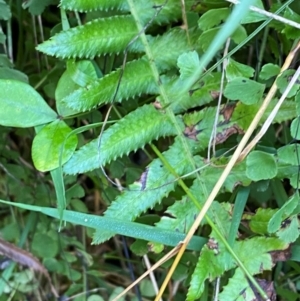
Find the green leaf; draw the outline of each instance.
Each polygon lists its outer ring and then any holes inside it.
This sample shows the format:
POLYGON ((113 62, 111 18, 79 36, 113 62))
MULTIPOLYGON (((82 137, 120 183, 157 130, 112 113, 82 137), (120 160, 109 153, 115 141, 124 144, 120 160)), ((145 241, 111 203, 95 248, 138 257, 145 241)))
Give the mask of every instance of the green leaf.
POLYGON ((263 66, 259 74, 259 78, 263 80, 267 80, 273 77, 278 75, 280 72, 280 67, 277 65, 270 63, 268 63, 263 66))
POLYGON ((0 98, 0 104, 1 108, 0 113, 0 124, 4 126, 20 127, 21 128, 31 127, 44 124, 52 121, 57 118, 57 114, 49 107, 41 96, 30 86, 22 82, 10 80, 0 80, 0 89, 1 93, 0 98))
POLYGON ((262 235, 265 235, 269 233, 268 230, 268 225, 270 220, 273 216, 277 210, 272 209, 268 208, 266 209, 262 208, 258 208, 258 209, 255 214, 251 219, 249 225, 252 232, 262 235))
POLYGON ((273 237, 254 237, 252 238, 241 241, 237 241, 234 246, 234 250, 241 261, 252 275, 258 274, 265 270, 271 270, 273 266, 272 258, 269 252, 279 250, 284 250, 288 248, 288 244, 277 238, 273 237), (251 250, 251 256, 249 256, 249 250, 251 250))
MULTIPOLYGON (((283 71, 281 75, 277 78, 276 83, 280 91, 280 93, 284 93, 284 92, 293 76, 295 74, 295 70, 289 69, 284 71, 283 71)), ((299 80, 297 80, 291 89, 287 96, 287 98, 289 98, 295 96, 299 89, 300 85, 300 84, 299 80)))
POLYGON ((32 244, 31 246, 34 253, 38 256, 44 258, 54 258, 57 254, 59 249, 58 242, 58 241, 46 233, 37 232, 34 236, 33 239, 32 244))
POLYGON ((199 57, 196 51, 191 51, 193 52, 183 53, 183 54, 179 56, 177 63, 177 64, 180 69, 180 78, 183 79, 188 78, 193 75, 196 69, 199 68, 199 61, 200 63, 199 57))
MULTIPOLYGON (((211 44, 214 39, 218 33, 221 29, 221 27, 216 27, 203 32, 199 38, 199 41, 198 41, 203 51, 207 51, 211 44)), ((234 33, 231 35, 231 39, 237 44, 241 43, 243 40, 247 38, 247 34, 245 28, 241 26, 238 26, 234 33)), ((220 48, 224 45, 220 45, 220 47, 218 48, 220 48)))
POLYGON ((11 17, 11 11, 9 5, 2 0, 0 0, 0 20, 9 20, 11 17))
POLYGON ((59 80, 55 92, 56 106, 58 111, 60 115, 65 117, 71 115, 77 114, 77 111, 70 109, 67 105, 63 100, 66 97, 73 92, 81 87, 89 84, 93 82, 97 79, 97 75, 94 67, 91 61, 84 60, 77 62, 73 61, 68 63, 68 67, 66 71, 62 75, 59 80))
MULTIPOLYGON (((51 39, 37 46, 37 50, 49 55, 55 56, 61 58, 77 58, 75 57, 84 58, 93 58, 97 55, 102 55, 108 53, 118 53, 124 50, 128 44, 138 33, 137 28, 132 16, 126 15, 124 16, 117 16, 95 20, 87 23, 84 25, 69 29, 61 32, 52 37, 51 39)), ((133 49, 134 45, 130 48, 133 49)))
POLYGON ((66 164, 64 167, 64 172, 68 174, 73 174, 80 173, 99 168, 99 166, 104 165, 114 159, 139 148, 144 146, 147 143, 155 139, 169 135, 175 135, 176 133, 173 125, 164 113, 155 109, 153 105, 145 105, 130 113, 105 131, 102 136, 100 150, 98 148, 98 138, 92 141, 78 150, 66 164))
POLYGON ((218 295, 218 300, 221 301, 235 300, 236 301, 249 301, 258 300, 255 294, 249 284, 249 280, 247 279, 246 278, 244 272, 239 268, 237 268, 234 273, 234 274, 229 280, 228 284, 224 287, 222 292, 218 295))
MULTIPOLYGON (((169 173, 168 169, 164 167, 159 159, 155 159, 148 166, 143 177, 138 181, 129 186, 129 190, 124 191, 121 195, 120 194, 105 212, 105 216, 112 218, 122 218, 122 220, 134 220, 148 209, 161 202, 162 198, 168 195, 175 188, 176 184, 174 181, 175 177, 169 173), (132 210, 127 210, 129 205, 132 210)), ((190 166, 189 161, 181 144, 177 138, 168 151, 164 152, 163 154, 165 158, 174 169, 179 176, 192 171, 192 166, 190 166)), ((115 234, 113 231, 96 231, 94 238, 94 243, 100 243, 107 240, 115 234)))
MULTIPOLYGON (((94 108, 98 105, 112 102, 120 75, 120 69, 109 74, 89 85, 83 88, 78 89, 64 98, 62 101, 66 103, 66 105, 74 110, 81 111, 85 111, 94 108)), ((122 83, 116 97, 115 102, 119 102, 125 99, 136 96, 139 93, 143 93, 154 94, 158 93, 157 87, 154 80, 149 64, 146 60, 141 59, 127 63, 122 78, 122 83)))
POLYGON ((279 231, 276 232, 276 236, 282 240, 283 241, 290 244, 291 243, 295 242, 297 238, 298 238, 300 233, 299 230, 299 222, 298 217, 296 214, 289 219, 284 221, 282 227, 279 231))
POLYGON ((253 68, 243 64, 237 62, 230 58, 227 65, 226 70, 226 77, 229 82, 238 77, 243 77, 248 78, 253 77, 254 71, 255 71, 253 68))
POLYGON ((68 134, 72 131, 64 122, 60 120, 56 120, 42 128, 35 137, 33 141, 32 150, 32 157, 35 167, 42 172, 52 170, 59 167, 59 159, 63 144, 65 142, 62 155, 62 163, 67 162, 75 151, 77 144, 77 136, 72 135, 67 138, 68 134))
POLYGON ((231 100, 239 100, 244 103, 248 105, 254 104, 261 100, 262 98, 265 87, 266 86, 257 82, 243 77, 239 77, 234 79, 228 83, 226 87, 224 92, 224 96, 231 100))
MULTIPOLYGON (((290 39, 295 39, 299 38, 299 28, 296 28, 292 26, 285 24, 285 28, 283 29, 282 33, 284 33, 287 38, 290 39)), ((284 12, 284 17, 299 24, 300 22, 300 15, 298 14, 289 7, 287 7, 284 12)))
POLYGON ((49 6, 54 1, 50 0, 30 0, 22 3, 22 8, 25 9, 29 8, 28 9, 30 13, 37 16, 42 14, 47 6, 49 6))
POLYGON ((280 209, 276 212, 270 220, 268 225, 268 229, 269 233, 273 233, 277 231, 280 227, 282 222, 283 221, 293 213, 295 208, 296 208, 300 200, 298 193, 295 193, 280 209))
MULTIPOLYGON (((241 24, 246 24, 258 22, 263 21, 268 19, 268 17, 261 14, 257 12, 252 12, 254 11, 249 10, 248 14, 242 19, 241 24)), ((263 10, 265 9, 263 4, 261 0, 256 0, 253 5, 263 10)))
MULTIPOLYGON (((154 8, 160 6, 158 5, 163 5, 162 9, 158 15, 152 20, 153 24, 157 24, 160 25, 164 24, 168 24, 172 21, 178 21, 182 16, 182 10, 177 0, 169 0, 166 2, 163 0, 140 0, 135 2, 137 13, 144 24, 145 24, 151 20, 156 12, 154 8)), ((107 11, 108 10, 118 10, 122 12, 130 12, 128 4, 126 0, 103 0, 99 1, 91 0, 61 0, 61 6, 65 9, 69 10, 73 10, 83 12, 87 12, 97 10, 107 11)), ((185 6, 187 11, 191 10, 192 5, 194 5, 194 0, 185 0, 185 6)))
POLYGON ((300 151, 300 145, 296 143, 297 144, 290 144, 282 147, 278 149, 277 153, 278 155, 278 157, 281 162, 296 166, 299 165, 300 151))
POLYGON ((129 10, 128 6, 127 1, 123 0, 111 0, 107 1, 83 0, 61 0, 60 3, 61 7, 67 10, 71 10, 75 11, 86 12, 96 10, 106 10, 110 9, 125 10, 123 9, 129 10))
MULTIPOLYGON (((81 89, 77 90, 65 97, 64 101, 71 108, 80 111, 88 110, 102 104, 112 102, 115 95, 116 88, 121 74, 121 70, 117 70, 94 82, 81 89)), ((126 64, 124 72, 122 75, 122 83, 119 88, 115 101, 116 102, 121 102, 122 100, 137 96, 141 94, 158 94, 158 89, 153 77, 153 76, 150 66, 146 57, 145 57, 138 60, 129 62, 126 64)), ((159 36, 151 40, 150 45, 151 49, 160 73, 176 67, 178 56, 183 53, 189 50, 189 46, 184 31, 173 30, 161 36, 159 36)))
POLYGON ((274 155, 261 151, 252 151, 248 156, 246 160, 246 164, 247 166, 246 171, 246 175, 251 179, 254 181, 258 181, 262 180, 271 179, 275 177, 277 173, 277 165, 275 160, 274 155))
POLYGON ((229 16, 230 12, 229 8, 220 8, 216 9, 211 9, 204 13, 200 18, 198 22, 198 25, 201 30, 205 31, 219 25, 224 22, 227 18, 229 16))
POLYGON ((207 279, 211 279, 212 280, 221 275, 225 272, 228 267, 225 262, 226 262, 225 257, 228 256, 224 246, 216 241, 212 240, 210 245, 216 245, 218 248, 217 253, 212 249, 209 248, 207 243, 202 249, 198 262, 196 266, 190 282, 190 285, 187 296, 187 301, 192 301, 198 299, 202 294, 204 290, 204 284, 207 279))
POLYGON ((28 84, 28 79, 27 75, 22 72, 21 72, 17 70, 6 67, 2 67, 1 69, 0 67, 0 79, 7 79, 12 80, 21 81, 27 84, 28 84))
MULTIPOLYGON (((142 224, 125 221, 94 215, 76 212, 74 211, 64 210, 62 220, 68 222, 96 229, 100 231, 113 231, 119 234, 135 238, 163 243, 164 245, 175 246, 185 238, 185 234, 178 233, 171 231, 165 230, 142 224)), ((40 212, 44 214, 60 220, 60 215, 57 209, 53 208, 44 207, 0 200, 1 203, 33 211, 40 212)), ((190 250, 199 251, 207 240, 198 236, 194 236, 187 248, 190 250)))
POLYGON ((299 140, 300 140, 300 117, 298 117, 292 121, 290 128, 291 135, 294 139, 299 140))

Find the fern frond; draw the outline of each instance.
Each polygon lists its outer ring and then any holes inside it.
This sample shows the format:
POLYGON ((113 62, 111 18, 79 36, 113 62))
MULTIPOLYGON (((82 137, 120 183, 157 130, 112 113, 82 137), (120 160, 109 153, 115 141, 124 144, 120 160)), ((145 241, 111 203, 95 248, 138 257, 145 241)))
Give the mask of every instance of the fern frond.
MULTIPOLYGON (((93 108, 101 104, 110 103, 113 99, 121 71, 117 70, 109 74, 89 85, 83 88, 76 90, 71 94, 66 97, 62 100, 66 102, 67 106, 77 111, 85 111, 93 108)), ((134 97, 142 93, 149 94, 157 94, 158 90, 153 77, 150 66, 146 58, 145 57, 141 59, 127 63, 123 75, 115 102, 120 102, 124 99, 134 97)), ((176 67, 177 59, 180 54, 187 51, 189 47, 187 43, 185 33, 181 30, 173 30, 162 36, 155 37, 150 43, 158 67, 161 73, 172 68, 176 67)))
MULTIPOLYGON (((175 135, 174 127, 165 114, 157 110, 151 105, 145 105, 130 113, 119 121, 104 131, 101 141, 100 151, 98 148, 98 138, 85 145, 74 153, 70 160, 64 165, 64 173, 71 174, 83 173, 97 168, 123 155, 142 147, 147 143, 164 136, 171 135, 175 135)), ((179 124, 181 122, 178 118, 179 124)))
POLYGON ((171 68, 177 67, 177 62, 178 58, 181 54, 191 50, 191 46, 188 43, 185 31, 176 27, 175 29, 169 31, 165 34, 160 36, 155 37, 152 41, 149 41, 149 45, 150 45, 153 56, 155 59, 156 65, 160 72, 163 71, 168 70, 171 68))
MULTIPOLYGON (((96 107, 98 105, 112 102, 120 75, 120 69, 107 75, 93 83, 83 88, 74 91, 74 92, 63 99, 67 106, 77 111, 86 111, 96 107)), ((124 99, 134 97, 143 93, 150 94, 154 94, 158 93, 157 87, 153 78, 149 64, 146 60, 142 59, 127 63, 123 75, 122 79, 115 102, 120 102, 124 99)))
POLYGON ((212 73, 208 76, 207 76, 202 80, 199 83, 194 89, 187 92, 183 92, 182 86, 185 81, 180 78, 176 77, 165 84, 167 93, 172 101, 171 105, 170 105, 174 113, 180 113, 192 108, 204 105, 211 102, 217 98, 219 94, 219 89, 221 81, 221 73, 219 72, 212 73))
MULTIPOLYGON (((159 159, 156 159, 151 162, 147 168, 147 175, 144 183, 141 181, 136 182, 129 186, 129 190, 126 191, 119 196, 117 198, 105 212, 105 216, 130 221, 134 220, 149 208, 153 208, 156 204, 160 203, 163 198, 173 191, 176 185, 174 176, 164 167, 159 159), (132 210, 127 210, 129 205, 132 210), (145 190, 142 189, 145 184, 145 190)), ((174 144, 163 154, 165 158, 172 166, 178 175, 181 175, 192 171, 192 167, 189 163, 189 161, 179 140, 177 138, 174 144)), ((100 231, 96 231, 94 235, 94 243, 98 244, 109 239, 115 233, 100 231)))
MULTIPOLYGON (((83 12, 93 11, 97 10, 101 10, 105 11, 115 9, 124 12, 130 12, 130 10, 126 0, 70 0, 61 0, 61 5, 64 9, 69 10, 83 12)), ((182 11, 180 2, 177 0, 168 0, 166 4, 155 19, 153 20, 153 24, 165 24, 169 23, 173 21, 178 21, 182 16, 182 11)), ((135 5, 141 20, 146 24, 153 16, 156 13, 155 8, 166 3, 164 0, 138 0, 135 5)), ((189 10, 194 3, 194 0, 186 0, 185 2, 186 10, 189 10)))
POLYGON ((110 53, 118 53, 124 50, 128 44, 137 34, 137 28, 132 16, 115 16, 113 17, 99 19, 89 22, 84 25, 69 29, 69 30, 62 31, 43 43, 37 46, 37 51, 38 50, 48 55, 55 56, 61 58, 94 58, 95 56, 110 53))
POLYGON ((95 11, 96 10, 101 10, 105 11, 114 9, 119 10, 129 11, 129 8, 126 0, 74 0, 61 0, 60 5, 63 9, 68 10, 83 12, 95 11))

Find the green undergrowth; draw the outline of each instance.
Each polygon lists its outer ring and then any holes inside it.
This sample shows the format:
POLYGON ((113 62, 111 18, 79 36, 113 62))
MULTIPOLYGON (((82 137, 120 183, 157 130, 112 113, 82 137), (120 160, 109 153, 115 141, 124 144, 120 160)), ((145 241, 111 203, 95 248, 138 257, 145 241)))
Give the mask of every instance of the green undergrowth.
MULTIPOLYGON (((271 7, 264 6, 263 1, 246 0, 235 6, 226 1, 134 0, 90 0, 32 1, 10 4, 0 0, 0 22, 5 30, 0 33, 0 194, 4 218, 1 233, 4 240, 23 246, 26 241, 30 242, 30 250, 48 270, 61 296, 69 297, 94 288, 104 287, 100 292, 80 295, 75 300, 109 300, 132 281, 130 270, 140 275, 146 270, 139 264, 140 256, 147 254, 153 263, 182 241, 192 225, 242 137, 253 120, 272 84, 276 80, 278 91, 260 121, 259 128, 271 113, 295 72, 297 63, 280 74, 282 64, 299 39, 299 29, 255 12, 247 11, 250 4, 280 15, 300 25, 300 12, 294 1, 274 1, 271 7), (131 257, 124 258, 119 241, 121 237, 129 237, 131 257), (106 250, 108 259, 100 257, 90 242, 106 250), (120 281, 111 281, 107 275, 121 273, 126 272, 120 281), (82 225, 76 236, 75 225, 82 225)), ((218 300, 223 301, 248 300, 295 300, 299 298, 299 201, 299 120, 300 85, 298 80, 288 94, 267 132, 244 160, 236 163, 193 238, 172 279, 178 290, 172 298, 172 290, 165 291, 165 298, 176 300, 218 300)), ((0 300, 10 297, 17 299, 38 292, 38 283, 33 274, 23 275, 11 265, 5 270, 0 287, 0 300), (21 275, 25 279, 21 286, 17 280, 21 275)), ((128 293, 128 300, 152 300, 155 293, 148 280, 144 280, 135 291, 128 293)), ((162 283, 171 262, 166 262, 156 274, 158 284, 162 283)))

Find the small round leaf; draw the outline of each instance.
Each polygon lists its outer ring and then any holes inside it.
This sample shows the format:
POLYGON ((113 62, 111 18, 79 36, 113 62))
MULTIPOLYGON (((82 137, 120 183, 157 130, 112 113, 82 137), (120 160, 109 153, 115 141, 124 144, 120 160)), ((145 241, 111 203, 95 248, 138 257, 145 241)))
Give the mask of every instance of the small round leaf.
POLYGON ((62 164, 68 161, 74 152, 76 148, 78 140, 76 135, 72 135, 67 138, 67 135, 72 131, 64 122, 60 120, 56 120, 50 124, 46 125, 35 137, 33 141, 32 150, 32 157, 35 167, 39 170, 43 172, 53 170, 59 166, 59 160, 62 146, 65 141, 62 157, 62 164))
POLYGON ((261 151, 253 151, 248 155, 246 163, 246 174, 251 180, 256 181, 271 179, 275 177, 277 173, 277 165, 275 160, 274 155, 269 154, 261 151))

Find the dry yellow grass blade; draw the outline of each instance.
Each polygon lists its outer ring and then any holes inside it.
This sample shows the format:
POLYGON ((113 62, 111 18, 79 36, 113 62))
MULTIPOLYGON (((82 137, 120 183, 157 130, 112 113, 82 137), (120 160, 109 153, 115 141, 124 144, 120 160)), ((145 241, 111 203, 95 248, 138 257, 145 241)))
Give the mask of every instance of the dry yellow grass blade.
POLYGON ((131 289, 136 285, 142 280, 146 277, 157 268, 174 256, 177 254, 180 248, 181 244, 180 244, 175 247, 168 253, 155 264, 130 285, 121 293, 115 297, 112 301, 116 301, 120 299, 123 296, 131 289))
POLYGON ((211 205, 225 181, 229 174, 231 170, 239 159, 241 154, 247 143, 254 131, 257 127, 260 121, 270 102, 274 96, 277 90, 276 80, 280 75, 283 71, 287 70, 300 47, 300 43, 298 43, 296 47, 291 50, 284 63, 281 69, 280 73, 275 80, 264 101, 250 125, 248 129, 244 135, 232 157, 228 163, 219 179, 215 185, 212 191, 195 221, 188 233, 184 241, 182 242, 181 247, 166 277, 162 285, 160 290, 155 299, 157 301, 161 298, 164 291, 181 258, 184 253, 189 242, 205 216, 211 205))

